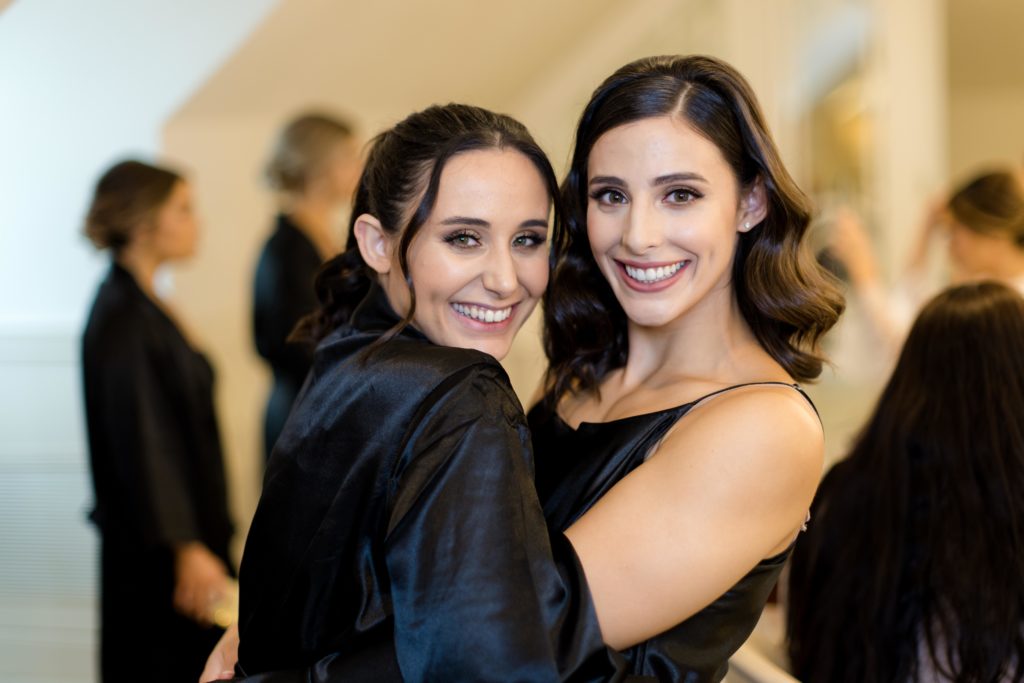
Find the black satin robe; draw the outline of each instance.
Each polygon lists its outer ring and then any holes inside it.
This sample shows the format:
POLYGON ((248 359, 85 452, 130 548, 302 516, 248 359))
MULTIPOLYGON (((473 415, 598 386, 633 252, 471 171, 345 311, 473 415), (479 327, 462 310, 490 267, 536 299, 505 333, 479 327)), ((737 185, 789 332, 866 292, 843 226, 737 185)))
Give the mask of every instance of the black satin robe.
MULTIPOLYGON (((671 427, 695 405, 695 401, 675 408, 603 423, 583 423, 575 430, 539 404, 530 411, 529 420, 536 457, 536 486, 551 530, 566 530, 616 484, 642 463, 671 427)), ((788 550, 758 564, 735 585, 709 605, 682 623, 623 652, 629 662, 630 681, 697 683, 720 681, 728 671, 728 659, 750 635, 790 552, 788 550)))
POLYGON ((318 304, 314 289, 315 277, 323 261, 315 246, 285 214, 279 214, 276 220, 275 230, 262 249, 256 268, 253 289, 253 330, 255 345, 259 355, 265 359, 273 373, 273 382, 264 413, 264 447, 267 458, 280 433, 312 363, 312 349, 302 344, 286 342, 288 337, 300 319, 315 310, 318 304))
POLYGON ((242 563, 239 671, 258 681, 590 681, 615 679, 614 655, 605 648, 578 560, 561 533, 550 540, 534 487, 530 441, 522 409, 501 366, 492 357, 475 351, 435 346, 411 328, 373 349, 369 348, 398 320, 380 289, 375 286, 355 313, 351 325, 334 332, 317 347, 313 369, 269 461, 263 491, 246 544, 242 563))
POLYGON ((83 384, 95 507, 91 516, 101 533, 101 668, 103 681, 195 681, 220 631, 200 626, 173 610, 174 544, 199 540, 227 564, 232 527, 229 516, 221 445, 213 402, 213 370, 204 357, 189 345, 171 319, 141 291, 129 272, 114 264, 100 287, 90 313, 82 344, 83 384))

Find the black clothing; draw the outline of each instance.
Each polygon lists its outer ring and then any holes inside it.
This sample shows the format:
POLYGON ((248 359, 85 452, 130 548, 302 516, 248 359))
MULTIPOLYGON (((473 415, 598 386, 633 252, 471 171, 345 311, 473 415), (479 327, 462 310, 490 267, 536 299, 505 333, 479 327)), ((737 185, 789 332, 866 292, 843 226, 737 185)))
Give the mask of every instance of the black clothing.
MULTIPOLYGON (((550 529, 564 531, 617 483, 643 462, 672 426, 701 399, 674 408, 602 423, 581 423, 575 431, 555 413, 544 410, 541 402, 530 411, 529 420, 536 457, 536 485, 550 529)), ((673 628, 631 648, 624 653, 629 661, 629 673, 635 676, 648 676, 662 682, 675 681, 690 683, 722 680, 728 669, 728 659, 745 641, 752 631, 789 554, 788 550, 758 564, 732 588, 708 606, 673 628)))
POLYGON ((199 627, 173 610, 174 567, 173 544, 199 540, 228 564, 228 545, 232 530, 229 516, 221 446, 213 402, 213 371, 205 357, 190 347, 170 318, 147 297, 127 271, 115 264, 98 290, 83 337, 82 360, 88 438, 96 503, 91 516, 101 533, 102 663, 103 681, 138 680, 141 670, 148 681, 196 679, 220 631, 199 627))
POLYGON ((242 562, 239 670, 259 681, 510 681, 605 680, 614 673, 576 555, 562 535, 550 541, 533 485, 532 458, 525 418, 504 371, 492 357, 476 351, 436 346, 412 328, 371 349, 398 320, 381 289, 373 286, 348 325, 330 334, 317 348, 312 371, 271 457, 242 562))
POLYGON ((312 349, 303 344, 286 342, 288 337, 301 318, 317 309, 318 305, 314 287, 315 277, 322 263, 321 257, 315 246, 286 215, 277 215, 275 230, 262 249, 255 272, 253 307, 253 332, 257 351, 268 363, 273 373, 273 383, 264 414, 264 449, 268 459, 312 363, 312 349))

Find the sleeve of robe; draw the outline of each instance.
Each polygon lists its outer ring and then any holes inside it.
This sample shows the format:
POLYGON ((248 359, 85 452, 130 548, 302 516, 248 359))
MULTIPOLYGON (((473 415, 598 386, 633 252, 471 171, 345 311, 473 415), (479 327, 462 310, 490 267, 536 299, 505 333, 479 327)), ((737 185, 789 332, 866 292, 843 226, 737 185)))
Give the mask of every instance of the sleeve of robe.
POLYGON ((196 511, 195 491, 189 485, 187 446, 181 392, 175 390, 175 370, 172 354, 160 354, 138 326, 128 326, 109 338, 95 372, 102 377, 102 391, 99 396, 107 440, 106 458, 116 480, 118 504, 116 513, 130 518, 110 521, 114 524, 128 523, 139 529, 150 544, 167 546, 201 538, 196 511))
POLYGON ((477 366, 467 371, 472 377, 453 377, 437 391, 410 436, 392 483, 393 509, 385 548, 391 586, 398 660, 404 679, 418 681, 583 681, 616 680, 618 663, 614 654, 604 646, 579 562, 567 540, 560 534, 550 540, 534 485, 529 435, 520 405, 499 368, 477 366))
POLYGON ((265 254, 258 267, 254 284, 253 319, 254 338, 258 353, 275 367, 287 368, 289 373, 301 381, 311 364, 312 352, 307 345, 286 341, 301 318, 317 309, 318 305, 314 284, 315 268, 311 274, 307 265, 300 263, 287 263, 283 254, 265 254))

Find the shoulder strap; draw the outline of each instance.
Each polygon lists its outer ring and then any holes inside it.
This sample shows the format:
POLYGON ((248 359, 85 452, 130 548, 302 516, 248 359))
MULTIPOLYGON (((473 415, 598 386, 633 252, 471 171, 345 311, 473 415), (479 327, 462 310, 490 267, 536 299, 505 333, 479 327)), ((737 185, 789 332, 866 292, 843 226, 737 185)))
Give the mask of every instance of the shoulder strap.
POLYGON ((705 395, 691 402, 691 407, 693 407, 709 398, 737 389, 752 386, 782 386, 791 388, 797 391, 808 403, 820 420, 820 414, 817 408, 809 396, 799 384, 774 381, 762 381, 760 382, 751 382, 734 385, 720 389, 705 395))

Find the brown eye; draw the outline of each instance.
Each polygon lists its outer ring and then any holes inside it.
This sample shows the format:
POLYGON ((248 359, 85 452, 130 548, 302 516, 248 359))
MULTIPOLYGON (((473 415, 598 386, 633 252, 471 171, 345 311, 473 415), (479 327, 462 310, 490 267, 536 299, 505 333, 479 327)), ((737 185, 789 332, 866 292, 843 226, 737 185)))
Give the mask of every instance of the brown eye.
POLYGON ((602 188, 591 194, 591 198, 602 204, 614 205, 618 205, 627 203, 627 198, 621 191, 611 188, 602 188))

